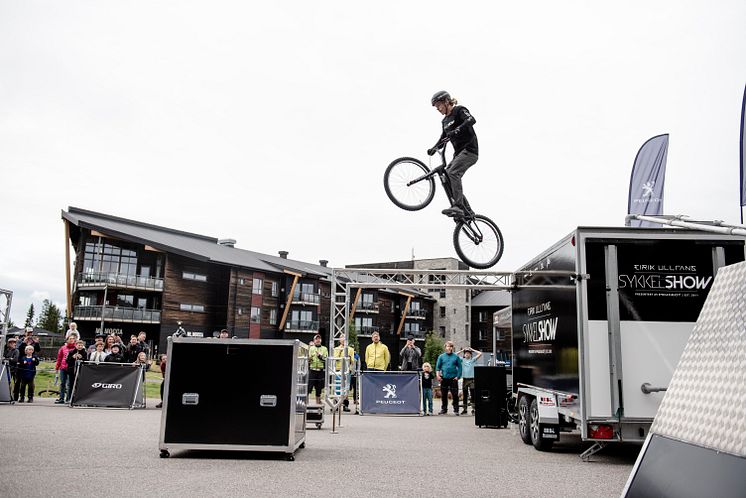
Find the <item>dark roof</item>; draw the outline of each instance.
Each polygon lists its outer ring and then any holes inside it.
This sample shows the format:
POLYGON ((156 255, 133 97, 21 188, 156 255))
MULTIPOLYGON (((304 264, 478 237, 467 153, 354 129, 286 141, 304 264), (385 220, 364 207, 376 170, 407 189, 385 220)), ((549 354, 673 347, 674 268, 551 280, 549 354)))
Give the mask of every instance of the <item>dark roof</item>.
MULTIPOLYGON (((332 268, 218 244, 218 238, 196 234, 73 207, 69 207, 67 212, 63 210, 61 214, 62 218, 79 227, 94 230, 120 239, 151 246, 160 250, 203 261, 269 272, 282 272, 286 270, 297 273, 314 276, 327 280, 331 279, 332 268)), ((428 293, 408 289, 404 291, 413 293, 425 298, 430 298, 428 293)), ((399 291, 390 289, 381 289, 395 293, 399 291)))
POLYGON ((152 246, 157 249, 199 260, 264 271, 281 272, 285 270, 326 278, 331 275, 331 268, 322 266, 217 244, 219 239, 118 217, 73 207, 69 207, 67 212, 62 210, 62 218, 79 227, 96 230, 121 239, 152 246))

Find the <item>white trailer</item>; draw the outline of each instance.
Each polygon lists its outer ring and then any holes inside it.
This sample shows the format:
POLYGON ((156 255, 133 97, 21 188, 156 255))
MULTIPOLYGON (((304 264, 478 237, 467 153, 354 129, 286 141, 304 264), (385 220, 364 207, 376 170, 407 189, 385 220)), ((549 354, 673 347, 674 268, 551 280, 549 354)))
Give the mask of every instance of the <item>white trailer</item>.
POLYGON ((522 267, 516 274, 516 287, 512 295, 513 350, 512 355, 513 390, 521 439, 541 450, 549 450, 563 432, 579 430, 582 440, 596 443, 581 455, 585 460, 609 442, 644 442, 661 401, 711 286, 718 268, 745 260, 744 237, 674 229, 580 227, 522 267), (575 277, 557 277, 530 273, 555 270, 573 272, 575 277), (563 289, 558 286, 575 281, 575 288, 563 289))

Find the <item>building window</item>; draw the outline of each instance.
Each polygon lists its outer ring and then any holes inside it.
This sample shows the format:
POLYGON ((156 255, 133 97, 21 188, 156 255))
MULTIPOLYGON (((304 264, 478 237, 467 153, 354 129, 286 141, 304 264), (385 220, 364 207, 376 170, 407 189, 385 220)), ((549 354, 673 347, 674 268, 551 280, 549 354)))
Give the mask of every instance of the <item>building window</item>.
POLYGON ((254 294, 261 295, 263 292, 263 280, 261 279, 255 279, 253 280, 253 284, 252 293, 254 294))
POLYGON ((186 304, 182 303, 181 305, 180 303, 180 310, 182 311, 197 312, 203 312, 206 310, 205 309, 204 305, 198 304, 186 304))
POLYGON ((207 281, 207 276, 202 274, 199 274, 191 272, 183 272, 182 274, 182 278, 186 280, 192 280, 196 281, 205 282, 207 281))
POLYGON ((238 307, 237 309, 237 313, 238 315, 242 315, 243 313, 243 309, 242 307, 238 307))
POLYGON ((446 298, 446 291, 447 290, 444 289, 440 290, 440 298, 446 298))
POLYGON ((243 278, 239 278, 239 285, 245 285, 245 279, 243 278))
POLYGON ((271 296, 273 297, 277 297, 279 294, 279 286, 278 282, 274 281, 272 281, 271 284, 271 296))
POLYGON ((358 334, 365 335, 370 335, 374 331, 373 326, 373 321, 372 317, 355 317, 355 329, 358 334))
POLYGON ((261 319, 261 308, 257 307, 251 307, 251 311, 250 320, 251 323, 260 323, 261 319))
POLYGON ((465 325, 465 339, 469 339, 469 324, 465 325))
POLYGON ((277 309, 270 309, 269 322, 270 325, 276 325, 277 323, 277 309))
POLYGON ((446 308, 445 306, 441 306, 440 309, 440 317, 442 318, 446 317, 446 308))
POLYGON ((441 337, 445 337, 446 329, 445 331, 445 326, 440 326, 439 329, 439 333, 441 337))
POLYGON ((118 296, 117 294, 116 304, 117 306, 128 307, 134 307, 134 297, 133 295, 129 295, 119 294, 118 296))
POLYGON ((486 322, 487 320, 487 312, 483 311, 479 311, 478 314, 478 321, 481 322, 486 322))
POLYGON ((457 311, 456 308, 453 308, 453 314, 455 315, 457 311))

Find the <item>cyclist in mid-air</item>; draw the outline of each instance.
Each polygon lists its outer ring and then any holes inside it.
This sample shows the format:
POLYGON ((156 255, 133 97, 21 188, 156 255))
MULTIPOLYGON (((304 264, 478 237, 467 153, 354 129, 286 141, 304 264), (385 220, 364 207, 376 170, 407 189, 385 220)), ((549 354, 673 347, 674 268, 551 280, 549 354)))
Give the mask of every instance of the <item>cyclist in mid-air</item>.
POLYGON ((442 211, 445 216, 462 216, 466 213, 471 213, 471 208, 463 193, 463 189, 461 180, 467 169, 474 165, 478 159, 478 142, 473 127, 476 121, 467 108, 458 105, 457 100, 451 97, 447 91, 439 91, 432 96, 431 103, 444 117, 442 121, 442 134, 435 146, 426 151, 431 157, 439 149, 438 144, 447 137, 453 145, 454 151, 454 157, 445 170, 451 185, 453 200, 453 206, 442 211))

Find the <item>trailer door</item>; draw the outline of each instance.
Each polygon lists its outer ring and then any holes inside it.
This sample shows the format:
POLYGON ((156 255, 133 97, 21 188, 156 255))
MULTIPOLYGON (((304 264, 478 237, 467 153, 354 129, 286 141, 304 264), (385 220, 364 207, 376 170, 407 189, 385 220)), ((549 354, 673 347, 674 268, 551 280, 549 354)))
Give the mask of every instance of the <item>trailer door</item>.
MULTIPOLYGON (((674 239, 636 239, 611 241, 587 240, 588 272, 592 275, 603 275, 603 278, 591 278, 589 285, 589 322, 606 325, 606 338, 597 338, 608 347, 608 396, 596 399, 595 403, 608 403, 608 411, 597 406, 589 411, 625 418, 653 418, 665 392, 654 390, 668 385, 714 279, 716 268, 724 263, 723 248, 713 241, 674 239), (647 386, 648 393, 644 392, 643 385, 647 386)), ((603 369, 597 368, 594 383, 604 383, 598 376, 603 369)), ((596 356, 596 364, 604 360, 596 356)))

